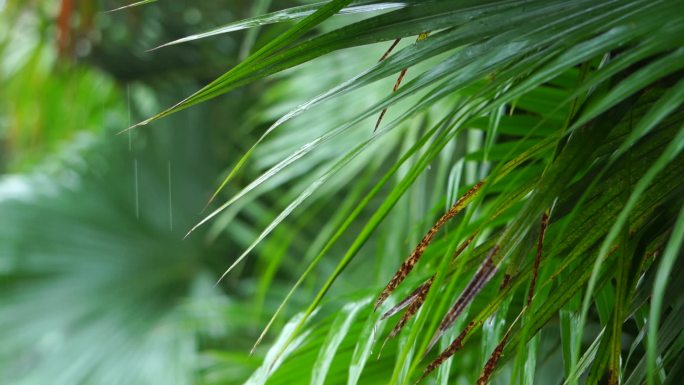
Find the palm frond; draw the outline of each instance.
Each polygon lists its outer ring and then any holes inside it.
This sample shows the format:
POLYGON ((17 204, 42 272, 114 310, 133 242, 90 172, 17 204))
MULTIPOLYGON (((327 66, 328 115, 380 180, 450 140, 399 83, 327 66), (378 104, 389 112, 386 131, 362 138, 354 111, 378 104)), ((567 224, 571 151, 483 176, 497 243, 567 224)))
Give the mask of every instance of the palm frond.
POLYGON ((213 230, 221 232, 243 203, 263 191, 292 182, 293 191, 281 200, 281 209, 223 274, 241 264, 252 250, 302 208, 354 191, 309 249, 301 273, 257 342, 258 344, 302 283, 313 281, 313 298, 303 312, 288 323, 250 382, 286 383, 310 378, 313 383, 344 382, 338 374, 349 371, 350 383, 413 383, 439 372, 439 381, 446 384, 457 371, 448 368, 448 360, 461 358, 458 365, 470 382, 532 383, 548 363, 548 382, 595 383, 605 377, 612 383, 674 381, 682 348, 678 338, 684 326, 673 319, 682 302, 667 294, 675 286, 653 281, 681 268, 681 221, 684 132, 683 121, 684 5, 676 1, 559 0, 451 1, 401 2, 390 7, 386 2, 333 0, 236 22, 210 32, 181 39, 185 42, 266 23, 293 20, 295 24, 218 78, 185 99, 136 125, 145 125, 264 78, 289 76, 297 81, 280 83, 284 93, 300 88, 304 81, 322 83, 320 63, 331 59, 332 66, 364 60, 369 63, 342 79, 331 77, 326 87, 277 115, 255 119, 269 124, 256 142, 235 163, 212 196, 226 201, 190 230, 219 218, 213 230), (379 260, 372 286, 379 294, 377 315, 370 311, 368 291, 327 315, 319 314, 342 277, 351 267, 379 260), (382 314, 397 315, 405 305, 403 314, 380 361, 367 359, 375 343, 367 340, 382 314), (258 164, 263 173, 243 187, 233 185, 250 161, 258 164), (385 56, 391 41, 414 36, 418 39, 385 56), (624 360, 623 336, 628 333, 636 339, 629 360, 624 360), (387 111, 394 116, 375 133, 369 123, 387 111), (332 16, 355 7, 362 10, 351 23, 332 16), (557 348, 556 362, 546 363, 540 359, 553 345, 557 348), (411 78, 392 88, 394 78, 408 67, 411 78), (353 107, 343 103, 370 96, 373 100, 353 107), (480 352, 469 340, 481 333, 480 352), (326 268, 326 276, 312 279, 311 274, 326 268), (408 300, 383 304, 395 295, 408 300), (548 225, 538 225, 548 215, 548 225))

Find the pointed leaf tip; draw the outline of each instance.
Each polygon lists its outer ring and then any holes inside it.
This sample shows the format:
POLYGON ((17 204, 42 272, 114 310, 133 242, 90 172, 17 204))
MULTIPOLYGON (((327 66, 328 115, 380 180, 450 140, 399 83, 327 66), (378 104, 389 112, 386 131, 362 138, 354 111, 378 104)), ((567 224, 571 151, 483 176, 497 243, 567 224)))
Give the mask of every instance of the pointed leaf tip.
POLYGON ((146 4, 151 3, 156 1, 158 0, 142 0, 144 1, 140 1, 130 4, 126 5, 113 9, 105 11, 103 12, 105 13, 109 13, 118 11, 146 4))
POLYGON ((388 336, 388 338, 394 338, 419 310, 423 304, 434 280, 434 275, 424 284, 420 286, 420 290, 416 297, 410 304, 405 312, 388 336))
POLYGON ((427 347, 425 354, 430 351, 445 331, 449 329, 466 308, 489 281, 496 272, 497 268, 493 262, 493 257, 499 252, 499 245, 495 245, 484 260, 471 280, 451 308, 443 318, 438 328, 427 347))

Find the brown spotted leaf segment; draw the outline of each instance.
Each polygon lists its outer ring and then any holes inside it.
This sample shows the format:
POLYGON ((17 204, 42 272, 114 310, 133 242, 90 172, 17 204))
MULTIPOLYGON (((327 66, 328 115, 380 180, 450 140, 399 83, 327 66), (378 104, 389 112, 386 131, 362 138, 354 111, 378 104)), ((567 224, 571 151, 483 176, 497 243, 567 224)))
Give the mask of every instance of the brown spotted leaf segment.
MULTIPOLYGON (((396 81, 392 92, 396 92, 400 86, 407 72, 408 68, 404 68, 400 73, 396 81)), ((374 133, 378 129, 388 109, 389 108, 384 108, 381 113, 377 120, 374 129, 374 133)), ((380 61, 384 60, 391 52, 401 39, 396 39, 392 45, 387 51, 381 58, 380 61)), ((417 42, 424 40, 429 36, 429 32, 420 33, 416 41, 417 42)))
POLYGON ((392 338, 396 336, 406 324, 417 312, 423 304, 430 289, 434 280, 434 276, 432 276, 427 282, 420 286, 420 290, 415 299, 411 302, 406 311, 390 333, 388 338, 392 338))
POLYGON ((426 353, 429 352, 434 345, 439 339, 451 326, 458 317, 472 301, 485 285, 493 276, 496 273, 497 269, 493 262, 493 258, 499 252, 499 247, 497 244, 490 252, 473 277, 454 304, 442 320, 435 334, 432 338, 426 349, 426 353))
POLYGON ((543 244, 546 231, 548 225, 549 215, 547 210, 542 216, 540 232, 538 239, 537 246, 532 276, 529 290, 527 300, 527 306, 530 306, 534 294, 539 267, 541 260, 543 248, 543 244))
POLYGON ((434 278, 433 276, 425 282, 419 286, 410 294, 403 300, 398 304, 393 307, 382 315, 381 320, 386 319, 396 314, 408 306, 413 303, 416 298, 424 289, 425 285, 431 285, 434 278))
POLYGON ((478 385, 484 385, 488 383, 489 379, 493 373, 500 358, 506 343, 510 330, 503 337, 495 349, 486 363, 482 373, 481 374, 476 383, 478 385))
POLYGON ((459 350, 463 347, 463 343, 465 339, 475 326, 475 322, 470 322, 453 342, 432 362, 428 365, 421 376, 416 382, 417 385, 420 382, 428 375, 437 368, 445 361, 453 355, 459 350))
POLYGON ((385 301, 412 270, 415 265, 422 256, 424 252, 437 233, 448 221, 462 211, 480 189, 485 181, 481 181, 476 184, 460 198, 454 204, 432 227, 421 240, 407 259, 403 263, 377 299, 375 305, 375 310, 385 301))

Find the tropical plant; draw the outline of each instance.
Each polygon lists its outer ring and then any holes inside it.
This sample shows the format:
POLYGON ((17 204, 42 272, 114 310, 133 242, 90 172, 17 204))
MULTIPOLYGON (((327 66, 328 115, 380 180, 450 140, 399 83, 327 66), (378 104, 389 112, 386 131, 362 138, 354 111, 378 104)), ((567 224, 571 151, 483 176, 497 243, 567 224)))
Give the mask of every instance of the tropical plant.
MULTIPOLYGON (((668 285, 670 274, 681 271, 680 255, 684 217, 681 197, 683 130, 682 126, 684 9, 679 1, 605 1, 407 1, 398 3, 331 1, 269 14, 180 40, 187 41, 257 25, 297 18, 297 24, 266 44, 228 72, 179 103, 145 121, 143 125, 246 84, 339 50, 385 41, 395 42, 378 63, 283 115, 240 160, 220 186, 227 185, 256 151, 281 125, 329 100, 354 92, 362 95, 364 86, 402 72, 392 93, 302 145, 209 215, 202 223, 231 206, 247 192, 274 178, 287 166, 308 162, 300 159, 324 142, 345 143, 345 152, 327 159, 327 166, 256 240, 260 240, 309 195, 364 154, 372 154, 363 164, 372 162, 376 142, 390 146, 391 133, 401 130, 413 136, 409 147, 392 146, 399 155, 397 160, 384 159, 376 184, 342 209, 344 221, 332 221, 333 230, 310 266, 328 257, 328 249, 347 231, 356 233, 342 258, 304 313, 287 326, 254 379, 265 381, 280 358, 297 348, 310 359, 293 359, 273 375, 272 382, 310 372, 312 383, 322 383, 333 360, 338 367, 349 366, 349 383, 355 383, 375 341, 367 336, 378 316, 372 311, 364 323, 353 319, 372 305, 367 299, 337 309, 327 336, 303 338, 323 327, 307 324, 328 290, 353 259, 369 254, 363 247, 408 188, 432 190, 420 222, 407 224, 427 231, 373 303, 386 317, 405 311, 388 338, 401 334, 389 383, 409 383, 431 375, 438 367, 441 384, 449 380, 448 360, 480 330, 482 360, 467 367, 482 367, 480 376, 464 375, 485 384, 498 366, 505 383, 530 383, 546 364, 564 369, 544 373, 543 383, 587 381, 673 383, 681 361, 681 326, 674 321, 681 303, 676 284, 668 285), (313 29, 339 12, 390 10, 311 37, 313 29), (376 131, 358 124, 412 98, 410 104, 376 131), (397 41, 417 35, 416 42, 390 54, 397 41), (426 114, 432 105, 449 99, 450 109, 426 114), (350 139, 352 127, 365 127, 366 137, 350 139), (383 305, 396 290, 402 299, 395 307, 383 305), (403 123, 422 117, 422 124, 401 129, 403 123), (407 67, 417 75, 400 86, 407 67), (443 202, 452 203, 456 190, 460 197, 445 212, 443 202), (337 350, 346 335, 348 349, 337 350), (424 68, 413 67, 439 57, 424 68), (463 167, 471 172, 460 179, 463 167), (490 281, 501 280, 497 290, 490 281), (365 325, 351 332, 352 324, 365 325)), ((386 368, 375 377, 378 382, 387 381, 386 368)))
MULTIPOLYGON (((304 244, 301 272, 257 340, 257 345, 288 308, 293 293, 314 290, 308 305, 281 327, 271 346, 255 347, 263 362, 246 381, 251 384, 330 383, 578 383, 675 384, 684 363, 684 325, 681 320, 682 244, 684 237, 684 109, 684 45, 684 3, 676 1, 615 0, 405 1, 398 2, 330 0, 258 16, 165 44, 176 45, 256 26, 285 22, 296 22, 274 38, 257 42, 257 49, 229 71, 180 102, 128 129, 134 132, 182 110, 267 77, 281 77, 262 103, 270 107, 269 94, 294 96, 333 82, 295 106, 255 112, 254 123, 264 133, 234 164, 211 198, 224 201, 195 225, 187 237, 211 223, 210 235, 229 231, 239 210, 258 195, 278 187, 289 191, 274 202, 281 210, 218 280, 229 276, 265 238, 304 244), (243 186, 240 178, 250 166, 264 171, 243 186)), ((277 269, 299 267, 280 258, 288 246, 276 246, 274 255, 260 253, 265 268, 259 285, 265 293, 277 269)), ((220 361, 202 370, 202 383, 232 383, 220 361)))

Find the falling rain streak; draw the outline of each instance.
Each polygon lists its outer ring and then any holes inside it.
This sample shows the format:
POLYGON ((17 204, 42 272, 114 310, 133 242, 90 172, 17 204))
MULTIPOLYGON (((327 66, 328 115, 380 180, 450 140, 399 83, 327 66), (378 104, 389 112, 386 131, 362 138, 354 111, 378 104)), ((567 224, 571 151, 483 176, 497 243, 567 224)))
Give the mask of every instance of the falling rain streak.
POLYGON ((172 195, 172 187, 171 166, 171 162, 169 159, 168 164, 167 174, 168 178, 168 186, 169 208, 169 227, 170 231, 173 231, 173 216, 172 195))
MULTIPOLYGON (((139 219, 139 188, 138 165, 138 160, 134 155, 133 160, 134 188, 134 192, 135 208, 136 219, 139 219)), ((128 125, 130 128, 131 122, 131 104, 130 83, 127 87, 127 98, 128 120, 128 125)), ((130 129, 128 132, 128 149, 132 154, 132 133, 130 129)))

